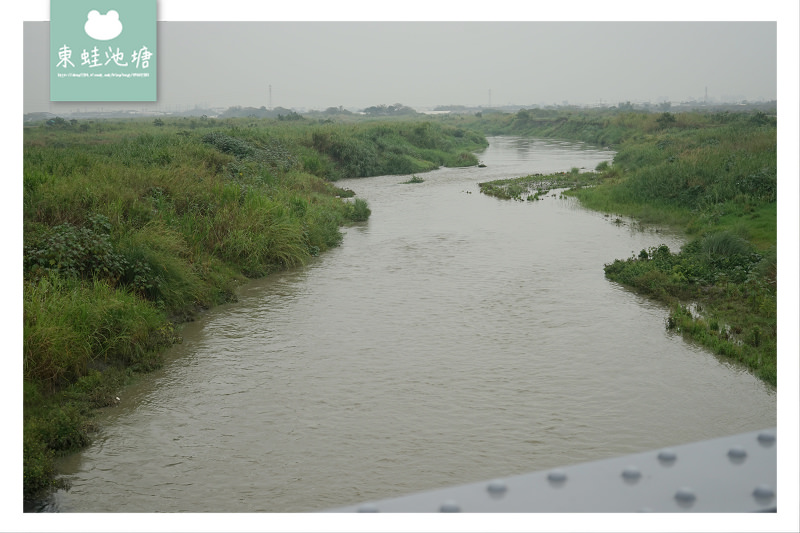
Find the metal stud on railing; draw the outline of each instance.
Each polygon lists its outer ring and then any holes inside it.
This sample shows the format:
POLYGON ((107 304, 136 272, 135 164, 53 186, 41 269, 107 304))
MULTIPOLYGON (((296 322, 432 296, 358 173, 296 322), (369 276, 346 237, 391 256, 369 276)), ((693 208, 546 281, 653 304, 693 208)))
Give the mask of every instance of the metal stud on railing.
POLYGON ((552 471, 548 473, 547 478, 551 486, 555 487, 559 487, 563 486, 567 479, 567 475, 565 471, 560 469, 552 471))
POLYGON ((493 498, 498 498, 503 496, 507 490, 507 484, 502 480, 497 479, 490 482, 487 486, 487 490, 493 498))
POLYGON ((641 477, 641 473, 639 469, 634 466, 628 466, 622 471, 621 476, 626 483, 630 484, 634 484, 639 481, 641 477))
POLYGON ((670 466, 676 462, 677 458, 677 454, 673 450, 669 449, 664 449, 659 452, 657 457, 660 463, 664 466, 670 466))
POLYGON ((686 487, 681 487, 676 493, 674 497, 680 506, 684 507, 688 507, 694 504, 697 497, 693 489, 686 487))
POLYGON ((734 464, 743 464, 747 456, 747 452, 742 446, 736 446, 729 449, 727 454, 730 461, 734 464))
POLYGON ((366 503, 359 506, 358 511, 360 513, 375 513, 379 512, 378 507, 374 504, 370 503, 366 503))
POLYGON ((459 505, 453 500, 446 500, 440 507, 440 512, 460 512, 461 510, 459 505))
POLYGON ((753 496, 758 500, 763 502, 768 503, 775 497, 775 491, 770 486, 766 485, 760 485, 755 488, 753 492, 753 496))
POLYGON ((757 438, 759 442, 762 446, 768 447, 775 443, 777 437, 773 433, 764 431, 759 433, 757 438))

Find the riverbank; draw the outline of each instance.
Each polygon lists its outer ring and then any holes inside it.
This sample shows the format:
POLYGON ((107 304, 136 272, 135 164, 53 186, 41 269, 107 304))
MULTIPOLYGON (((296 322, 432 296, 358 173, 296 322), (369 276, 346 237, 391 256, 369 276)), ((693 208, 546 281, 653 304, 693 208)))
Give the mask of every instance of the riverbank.
POLYGON ((556 184, 573 187, 567 194, 577 197, 585 207, 607 213, 630 216, 645 224, 666 225, 682 230, 690 241, 678 252, 662 246, 636 252, 626 259, 615 259, 604 266, 606 277, 667 304, 671 309, 666 327, 745 367, 769 384, 777 387, 777 120, 762 113, 748 114, 720 113, 716 114, 626 113, 553 116, 524 110, 502 121, 496 116, 490 130, 520 131, 614 145, 618 152, 611 165, 601 164, 593 172, 581 173, 577 171, 550 176, 530 176, 481 184, 483 193, 514 199, 536 199, 536 192, 556 184))
POLYGON ((340 226, 367 220, 371 210, 365 201, 334 185, 337 178, 426 171, 441 166, 470 166, 478 163, 471 151, 487 143, 479 134, 428 123, 383 124, 375 122, 345 125, 242 119, 177 119, 161 120, 74 121, 54 120, 24 129, 24 292, 23 347, 24 369, 24 497, 28 501, 58 486, 52 458, 83 447, 92 439, 92 410, 117 403, 117 391, 139 373, 160 367, 160 350, 179 340, 174 324, 191 319, 198 311, 236 298, 236 287, 240 282, 298 265, 341 243, 340 226))
POLYGON ((343 245, 302 267, 254 281, 237 291, 240 303, 212 308, 194 323, 180 329, 184 342, 168 351, 165 368, 124 389, 120 406, 107 409, 95 444, 58 462, 74 487, 47 499, 46 512, 72 513, 169 512, 308 512, 499 476, 508 476, 759 429, 775 423, 776 392, 753 377, 664 329, 664 307, 606 280, 602 270, 603 257, 621 257, 663 242, 676 249, 683 240, 676 232, 635 229, 551 194, 536 202, 505 202, 480 194, 475 183, 572 165, 591 169, 614 154, 573 143, 498 136, 479 156, 487 166, 419 174, 424 183, 404 184, 411 176, 385 176, 336 182, 368 200, 373 213, 368 224, 346 229, 343 245))

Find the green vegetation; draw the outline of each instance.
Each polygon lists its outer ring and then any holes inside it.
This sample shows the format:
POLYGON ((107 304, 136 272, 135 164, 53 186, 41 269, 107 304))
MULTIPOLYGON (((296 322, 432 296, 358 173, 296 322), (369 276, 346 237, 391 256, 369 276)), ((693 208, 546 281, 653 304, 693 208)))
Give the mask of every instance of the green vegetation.
POLYGON ((371 213, 366 201, 331 183, 338 178, 425 171, 444 165, 478 164, 470 150, 487 144, 481 135, 461 129, 429 123, 312 124, 305 120, 208 119, 204 117, 143 120, 50 121, 24 129, 23 197, 24 267, 24 498, 31 499, 56 486, 53 458, 89 443, 94 409, 115 404, 117 391, 139 372, 152 370, 161 364, 160 350, 179 340, 173 324, 190 318, 198 310, 234 299, 238 282, 302 264, 342 241, 340 226, 367 220, 371 213))
POLYGON ((430 122, 412 122, 404 120, 396 120, 392 122, 365 122, 346 125, 325 124, 310 130, 310 142, 305 142, 318 153, 317 159, 312 161, 311 168, 314 173, 333 180, 343 177, 358 177, 380 175, 402 175, 420 173, 442 167, 461 167, 478 165, 478 160, 473 151, 486 146, 487 142, 482 135, 462 128, 456 128, 430 122))
POLYGON ((602 163, 592 172, 571 171, 547 176, 534 175, 480 184, 481 192, 503 198, 533 201, 555 188, 566 188, 588 208, 631 216, 644 223, 674 226, 685 230, 690 241, 677 253, 662 245, 605 265, 607 277, 668 304, 671 310, 666 326, 749 368, 768 383, 777 384, 776 120, 765 113, 639 113, 624 109, 580 112, 532 109, 509 114, 486 111, 474 116, 452 115, 419 122, 416 116, 340 122, 310 119, 287 113, 276 118, 161 118, 154 120, 54 120, 24 129, 23 197, 24 235, 24 493, 26 500, 56 486, 53 458, 86 445, 92 436, 92 410, 115 404, 117 391, 138 373, 160 366, 159 350, 179 340, 174 324, 190 318, 197 310, 235 299, 235 288, 242 280, 302 264, 341 242, 340 226, 369 219, 368 203, 334 184, 340 178, 421 173, 442 166, 469 166, 479 164, 473 152, 487 144, 482 134, 509 134, 572 139, 616 149, 614 163, 602 163))
POLYGON ((513 135, 556 138, 581 141, 599 146, 616 147, 623 143, 641 139, 648 135, 662 133, 672 130, 690 129, 729 125, 734 126, 749 124, 757 127, 774 125, 775 119, 763 111, 750 113, 720 112, 650 113, 630 110, 623 106, 615 108, 593 110, 589 109, 521 109, 515 113, 507 113, 489 110, 473 115, 442 115, 439 123, 479 131, 487 135, 513 135))
POLYGON ((472 124, 483 122, 483 131, 559 137, 618 147, 613 164, 602 163, 591 173, 564 173, 551 176, 530 176, 481 184, 481 191, 501 198, 530 199, 540 188, 571 187, 565 194, 577 197, 587 208, 631 216, 644 223, 674 226, 685 231, 690 241, 677 253, 662 245, 605 265, 606 277, 666 303, 671 308, 667 327, 746 367, 766 382, 777 386, 777 157, 776 120, 763 113, 677 113, 589 112, 580 114, 524 109, 513 115, 491 114, 471 119, 472 124))
POLYGON ((533 201, 538 200, 553 188, 571 188, 575 189, 594 185, 599 182, 599 175, 591 172, 580 173, 579 168, 573 167, 570 171, 546 175, 542 174, 534 174, 522 177, 503 179, 478 184, 481 193, 503 199, 511 199, 521 201, 533 201))
POLYGON ((410 179, 402 183, 407 184, 413 184, 422 183, 426 180, 418 176, 414 175, 410 179))

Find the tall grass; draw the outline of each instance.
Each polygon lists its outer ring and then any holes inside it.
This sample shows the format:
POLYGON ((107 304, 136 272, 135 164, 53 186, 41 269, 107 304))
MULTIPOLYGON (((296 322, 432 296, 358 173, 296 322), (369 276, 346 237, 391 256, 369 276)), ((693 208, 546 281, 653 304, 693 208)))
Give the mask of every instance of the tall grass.
POLYGON ((86 282, 50 273, 24 285, 23 354, 24 379, 38 384, 45 390, 53 392, 83 377, 92 369, 122 363, 126 366, 139 366, 146 369, 154 365, 148 352, 165 344, 169 337, 160 334, 166 327, 164 314, 152 304, 139 298, 129 290, 112 288, 109 284, 96 279, 86 282))

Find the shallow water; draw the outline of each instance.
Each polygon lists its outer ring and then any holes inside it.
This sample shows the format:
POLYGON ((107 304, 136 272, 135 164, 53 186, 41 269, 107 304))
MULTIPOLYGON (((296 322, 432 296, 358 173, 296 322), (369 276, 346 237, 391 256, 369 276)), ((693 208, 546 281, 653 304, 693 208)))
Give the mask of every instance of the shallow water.
POLYGON ((503 201, 479 194, 477 183, 507 177, 593 167, 614 154, 575 143, 494 137, 489 148, 479 156, 487 168, 443 169, 422 175, 424 184, 402 184, 409 176, 386 176, 338 182, 367 200, 373 212, 369 222, 346 229, 343 244, 306 266, 251 283, 242 289, 239 302, 213 309, 183 328, 184 343, 169 350, 165 367, 120 393, 122 404, 101 414, 101 431, 92 447, 63 460, 59 467, 74 486, 53 496, 47 510, 66 512, 259 512, 315 511, 426 490, 614 456, 769 427, 776 425, 776 392, 741 369, 724 362, 666 330, 667 309, 604 279, 603 264, 662 243, 675 250, 682 244, 678 235, 589 211, 555 193, 538 202, 503 201))

